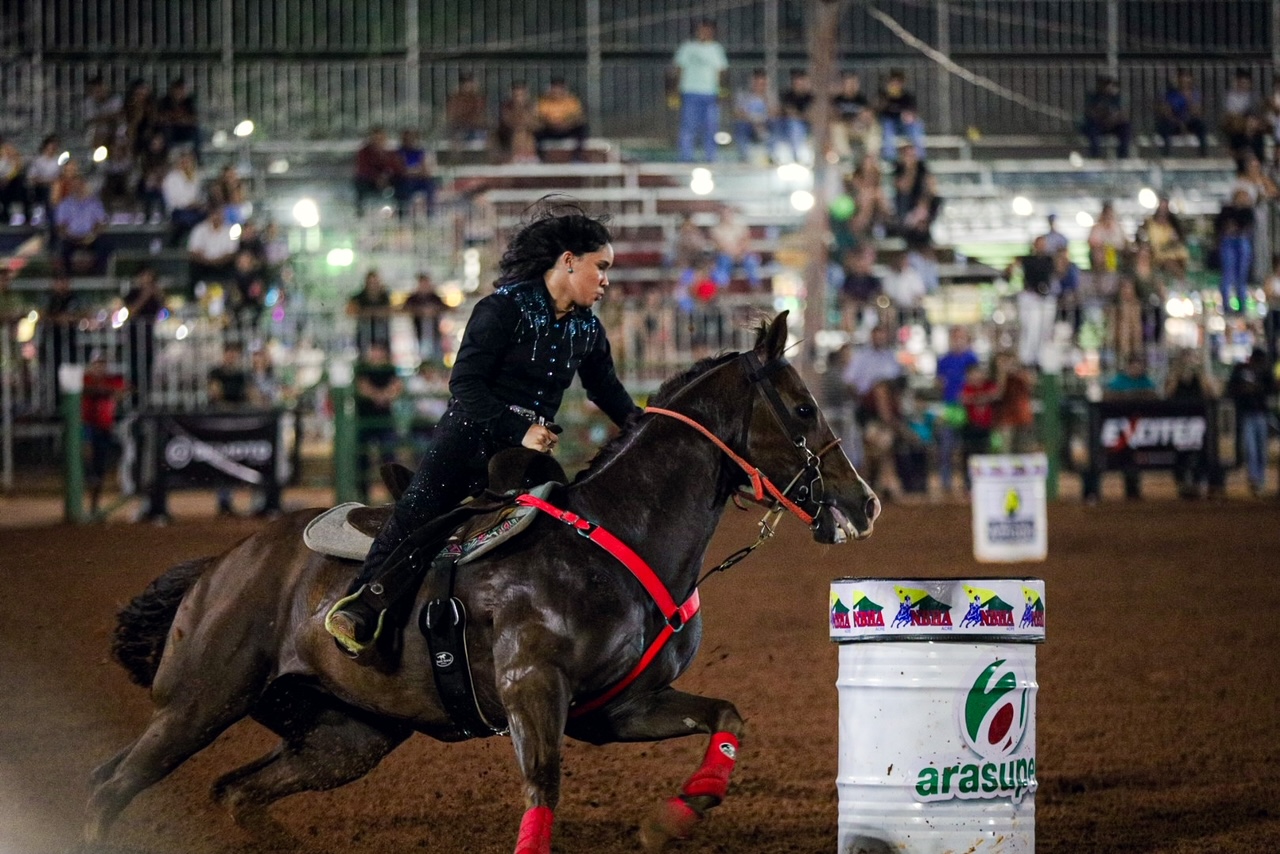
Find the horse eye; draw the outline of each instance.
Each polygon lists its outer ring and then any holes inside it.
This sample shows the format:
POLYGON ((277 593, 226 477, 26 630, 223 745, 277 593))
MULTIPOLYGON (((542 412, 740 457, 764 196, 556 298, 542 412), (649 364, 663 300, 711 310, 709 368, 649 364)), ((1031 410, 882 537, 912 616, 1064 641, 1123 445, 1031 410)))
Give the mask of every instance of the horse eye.
POLYGON ((815 406, 806 403, 798 405, 795 409, 797 415, 802 418, 808 419, 813 417, 815 413, 815 406))

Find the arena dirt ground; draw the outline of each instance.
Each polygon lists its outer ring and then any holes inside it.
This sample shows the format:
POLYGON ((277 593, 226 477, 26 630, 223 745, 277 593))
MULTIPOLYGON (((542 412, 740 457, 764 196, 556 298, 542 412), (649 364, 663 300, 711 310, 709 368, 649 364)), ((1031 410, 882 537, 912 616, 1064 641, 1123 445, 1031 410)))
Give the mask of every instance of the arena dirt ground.
MULTIPOLYGON (((1045 578, 1048 642, 1039 649, 1037 848, 1039 852, 1263 852, 1280 850, 1280 583, 1280 503, 1240 499, 1215 503, 1115 502, 1089 508, 1066 502, 1050 507, 1050 560, 1006 569, 1045 578)), ((994 572, 973 562, 966 505, 890 506, 870 541, 841 547, 818 547, 793 520, 757 555, 705 588, 705 646, 679 687, 734 700, 749 726, 728 800, 679 852, 834 852, 836 834, 837 651, 826 639, 828 581, 846 575, 953 577, 994 572)), ((0 577, 4 582, 0 642, 0 854, 76 851, 88 771, 137 734, 150 714, 148 699, 106 655, 115 610, 162 570, 181 559, 219 551, 255 529, 255 521, 192 518, 166 528, 120 523, 82 527, 18 527, 0 531, 0 577)), ((522 807, 510 743, 501 739, 448 746, 417 736, 368 777, 334 792, 298 795, 273 806, 273 815, 298 841, 293 850, 350 854, 397 851, 500 852, 512 850, 522 807)), ((653 745, 567 746, 563 795, 556 828, 556 852, 628 852, 636 849, 638 820, 693 770, 705 746, 700 738, 653 745)), ((256 854, 283 849, 254 840, 208 799, 213 778, 269 749, 273 740, 264 729, 244 721, 133 803, 116 826, 108 850, 122 854, 256 854)), ((754 516, 730 510, 712 545, 713 558, 744 544, 753 533, 754 516)))

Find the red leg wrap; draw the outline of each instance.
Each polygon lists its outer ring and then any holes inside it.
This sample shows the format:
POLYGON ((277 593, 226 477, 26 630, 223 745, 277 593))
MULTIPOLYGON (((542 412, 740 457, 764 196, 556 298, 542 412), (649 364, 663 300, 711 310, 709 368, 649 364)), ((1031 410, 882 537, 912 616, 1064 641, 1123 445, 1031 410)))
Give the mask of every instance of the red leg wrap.
POLYGON ((659 811, 658 822, 669 837, 675 839, 686 839, 690 836, 695 825, 701 820, 701 816, 688 804, 679 797, 673 797, 664 802, 659 811))
POLYGON ((515 851, 515 854, 551 854, 551 842, 554 814, 552 810, 544 805, 527 810, 523 817, 515 851))
POLYGON ((688 797, 705 796, 714 798, 717 803, 723 800, 727 793, 729 779, 736 762, 736 756, 739 744, 735 736, 726 732, 717 732, 712 735, 711 741, 700 767, 686 782, 681 791, 681 796, 688 797))

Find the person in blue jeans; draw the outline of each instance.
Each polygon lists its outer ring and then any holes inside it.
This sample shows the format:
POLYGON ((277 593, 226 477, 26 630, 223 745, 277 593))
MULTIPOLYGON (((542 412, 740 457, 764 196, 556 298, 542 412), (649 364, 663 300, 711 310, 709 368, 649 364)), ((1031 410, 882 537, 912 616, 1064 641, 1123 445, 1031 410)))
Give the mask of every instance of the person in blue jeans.
POLYGON ((1273 370, 1262 347, 1254 347, 1248 360, 1234 366, 1227 383, 1227 393, 1235 402, 1240 441, 1250 487, 1255 496, 1262 494, 1265 483, 1268 443, 1269 400, 1276 386, 1273 370))
POLYGON ((1223 206, 1216 220, 1219 259, 1221 270, 1220 289, 1224 313, 1244 311, 1253 260, 1253 238, 1255 226, 1254 208, 1247 191, 1238 188, 1233 194, 1231 201, 1223 206))
POLYGON ((734 139, 742 162, 750 162, 751 145, 763 145, 768 153, 772 157, 778 133, 778 104, 769 89, 769 79, 765 70, 757 68, 752 73, 749 88, 736 92, 734 102, 734 139))
POLYGON ((888 76, 879 93, 876 106, 882 132, 881 153, 884 160, 892 163, 896 161, 899 136, 909 141, 914 148, 920 160, 926 159, 924 125, 918 114, 916 97, 905 87, 905 72, 899 69, 891 69, 888 76))
POLYGON ((695 141, 701 137, 705 162, 716 161, 716 148, 715 135, 719 128, 719 94, 726 81, 728 62, 724 49, 715 39, 715 22, 705 18, 695 25, 695 38, 681 44, 674 56, 668 84, 672 90, 678 90, 680 103, 679 156, 682 162, 693 162, 695 141))
POLYGON ((970 345, 969 331, 957 325, 950 330, 948 351, 938 361, 936 371, 937 379, 945 412, 937 430, 939 475, 943 492, 950 495, 953 481, 953 458, 959 442, 962 427, 955 426, 965 420, 959 416, 964 412, 962 397, 968 370, 980 362, 970 345))

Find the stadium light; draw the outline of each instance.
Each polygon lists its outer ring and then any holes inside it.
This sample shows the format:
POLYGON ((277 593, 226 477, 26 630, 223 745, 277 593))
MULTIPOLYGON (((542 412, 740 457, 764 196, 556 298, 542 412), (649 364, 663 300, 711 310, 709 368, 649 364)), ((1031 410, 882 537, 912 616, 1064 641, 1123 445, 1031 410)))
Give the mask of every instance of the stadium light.
POLYGON ((714 140, 717 145, 726 146, 732 142, 732 136, 726 131, 719 131, 714 134, 714 140))
POLYGON ((1138 202, 1144 209, 1153 210, 1158 206, 1158 197, 1155 191, 1148 187, 1143 187, 1138 194, 1138 202))
POLYGON ((237 223, 233 223, 228 230, 228 234, 232 240, 239 240, 242 230, 241 225, 237 223))
POLYGON ((59 154, 57 160, 57 164, 60 166, 66 164, 70 159, 70 155, 69 151, 64 151, 59 154))
POLYGON ((1078 225, 1083 228, 1091 228, 1094 224, 1094 217, 1086 211, 1078 211, 1075 217, 1075 220, 1078 225))
POLYGON ((250 136, 254 132, 255 126, 252 120, 246 119, 241 121, 234 127, 233 132, 235 136, 242 138, 250 136))
POLYGON ((93 151, 92 158, 93 162, 100 163, 106 160, 109 152, 105 146, 99 146, 93 151))
POLYGON ((812 193, 804 190, 795 190, 790 197, 790 202, 793 208, 798 211, 803 212, 811 210, 815 203, 815 199, 812 193))
POLYGON ((352 265, 354 261, 354 252, 349 248, 333 248, 327 254, 326 258, 328 265, 336 267, 348 267, 352 265))
POLYGON ((1019 195, 1012 200, 1012 209, 1015 214, 1021 216, 1029 216, 1034 212, 1034 207, 1032 203, 1027 197, 1019 195))
POLYGON ((292 213, 297 222, 304 228, 311 228, 317 226, 320 220, 320 215, 318 207, 315 201, 310 198, 302 198, 293 206, 292 213))
POLYGON ((783 181, 795 185, 804 184, 811 180, 812 175, 810 170, 802 164, 793 162, 780 165, 777 168, 777 176, 783 181))
POLYGON ((282 158, 278 158, 270 162, 267 167, 267 173, 275 175, 283 174, 289 171, 290 165, 289 160, 282 158))

